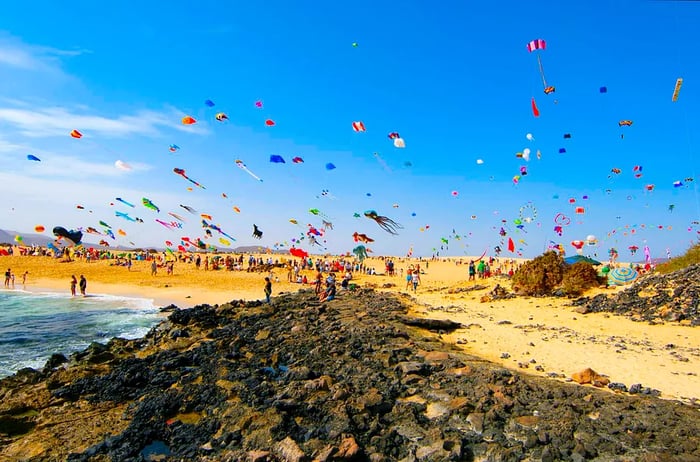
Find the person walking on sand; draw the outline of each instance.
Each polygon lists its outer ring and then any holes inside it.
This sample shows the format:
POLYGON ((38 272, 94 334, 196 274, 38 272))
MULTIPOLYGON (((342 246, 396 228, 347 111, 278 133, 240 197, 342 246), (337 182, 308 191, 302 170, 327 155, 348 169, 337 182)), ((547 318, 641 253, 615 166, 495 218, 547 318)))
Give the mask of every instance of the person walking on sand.
POLYGON ((270 304, 271 303, 272 283, 269 277, 265 277, 265 282, 264 291, 266 299, 266 303, 270 304))
POLYGON ((78 281, 75 275, 72 275, 71 280, 70 288, 71 292, 71 296, 76 296, 76 289, 78 281))
POLYGON ((157 262, 155 258, 153 258, 151 264, 151 274, 152 276, 156 276, 157 274, 157 269, 158 267, 157 262))
POLYGON ((84 275, 81 275, 80 278, 79 284, 80 292, 82 296, 86 296, 86 293, 87 281, 84 275))
POLYGON ((415 293, 420 282, 420 274, 418 270, 414 270, 411 276, 411 281, 413 288, 414 293, 415 293))

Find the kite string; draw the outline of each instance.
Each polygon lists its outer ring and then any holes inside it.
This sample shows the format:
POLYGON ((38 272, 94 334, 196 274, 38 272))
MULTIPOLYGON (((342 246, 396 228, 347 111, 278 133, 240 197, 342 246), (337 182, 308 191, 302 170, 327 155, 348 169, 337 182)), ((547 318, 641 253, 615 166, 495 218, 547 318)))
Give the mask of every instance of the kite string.
POLYGON ((547 88, 547 85, 545 76, 542 63, 540 54, 538 52, 537 57, 539 69, 541 76, 544 88, 547 88))

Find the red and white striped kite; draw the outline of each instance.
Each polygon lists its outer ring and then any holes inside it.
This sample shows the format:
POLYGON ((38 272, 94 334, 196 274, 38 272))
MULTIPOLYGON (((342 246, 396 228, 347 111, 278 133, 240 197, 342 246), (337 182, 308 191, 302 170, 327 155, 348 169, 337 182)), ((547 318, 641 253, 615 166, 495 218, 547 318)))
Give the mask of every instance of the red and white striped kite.
POLYGON ((535 50, 542 49, 542 50, 546 49, 546 44, 545 40, 541 39, 531 40, 527 45, 527 48, 529 52, 533 52, 535 50))
POLYGON ((352 123, 352 127, 355 132, 364 132, 366 131, 364 123, 361 121, 357 121, 352 123))

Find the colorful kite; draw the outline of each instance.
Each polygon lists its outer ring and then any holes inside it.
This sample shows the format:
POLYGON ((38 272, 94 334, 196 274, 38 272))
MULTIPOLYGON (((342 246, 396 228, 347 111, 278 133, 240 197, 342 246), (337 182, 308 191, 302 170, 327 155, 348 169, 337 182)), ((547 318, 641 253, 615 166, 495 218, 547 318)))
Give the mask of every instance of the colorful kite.
POLYGON ((215 115, 215 119, 218 121, 222 122, 230 119, 228 117, 225 113, 221 112, 220 112, 215 115))
POLYGON ((187 125, 192 125, 196 123, 196 119, 190 116, 184 116, 181 120, 182 124, 187 125))
POLYGON ((83 137, 82 133, 77 130, 73 130, 70 132, 70 136, 74 138, 79 139, 83 137))
POLYGON ((352 127, 355 132, 365 132, 366 130, 364 123, 361 121, 357 121, 352 123, 352 127))
POLYGON ((352 236, 355 242, 360 242, 369 243, 374 242, 374 239, 373 239, 369 237, 365 234, 354 232, 352 236))
MULTIPOLYGON (((541 58, 541 52, 536 52, 539 70, 541 76, 545 94, 549 94, 555 92, 555 87, 547 85, 541 58)), ((535 40, 531 41, 527 44, 527 50, 531 53, 537 50, 546 50, 546 44, 545 40, 539 39, 535 40)))
POLYGON ((677 102, 683 81, 683 78, 678 78, 675 85, 672 97, 672 102, 677 102))
POLYGON ((192 179, 187 176, 185 170, 180 168, 174 168, 173 171, 175 174, 179 175, 193 184, 202 189, 206 189, 205 187, 196 181, 192 179))
POLYGON ((152 210, 154 210, 159 213, 160 209, 149 199, 143 196, 142 201, 143 206, 152 210))
POLYGON ((540 115, 540 113, 538 108, 534 97, 532 97, 531 100, 531 105, 534 118, 535 117, 539 117, 540 115))

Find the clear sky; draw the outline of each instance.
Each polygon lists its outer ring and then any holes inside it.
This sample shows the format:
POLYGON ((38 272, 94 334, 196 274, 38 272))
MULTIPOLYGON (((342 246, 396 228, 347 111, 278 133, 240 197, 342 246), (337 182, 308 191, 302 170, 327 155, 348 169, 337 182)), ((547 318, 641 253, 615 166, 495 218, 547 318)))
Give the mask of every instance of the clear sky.
MULTIPOLYGON (((699 236, 700 106, 700 34, 700 2, 670 1, 571 2, 440 2, 190 1, 63 4, 41 0, 4 4, 0 28, 0 228, 32 233, 36 225, 103 230, 100 219, 111 226, 117 239, 87 234, 85 241, 142 246, 179 244, 182 237, 206 238, 199 214, 203 213, 235 240, 230 247, 253 244, 284 249, 294 244, 310 251, 344 253, 356 246, 352 234, 359 231, 376 240, 367 246, 377 255, 415 255, 479 255, 500 245, 504 255, 538 256, 551 241, 563 244, 568 256, 576 252, 570 243, 594 235, 598 242, 583 249, 604 259, 610 246, 618 249, 621 259, 630 259, 628 246, 649 246, 654 257, 681 253, 699 236), (372 209, 404 226, 392 236, 362 213, 372 209), (332 225, 313 247, 307 240, 307 223, 322 229, 322 218, 308 212, 317 208, 332 225), (154 220, 175 221, 168 211, 186 219, 181 228, 169 229, 154 220), (556 92, 545 95, 536 55, 556 92), (537 38, 546 40, 547 49, 529 53, 525 44, 537 38), (172 172, 177 167, 207 188, 198 188, 172 172), (685 79, 677 103, 671 98, 678 77, 685 79), (145 220, 138 224, 114 215, 117 210, 145 220), (390 132, 400 133, 406 148, 394 147, 390 132), (144 196, 161 208, 159 213, 140 205, 144 196), (236 158, 242 160, 261 183, 235 165, 236 158), (353 121, 363 122, 367 132, 353 132, 353 121), (253 223, 264 233, 259 241, 252 237, 253 223), (186 114, 198 120, 193 126, 180 123, 186 114), (541 115, 534 117, 530 102, 534 96, 541 115), (270 155, 281 155, 287 163, 270 163, 270 155), (132 167, 128 172, 114 166, 118 159, 132 167), (515 253, 506 251, 508 237, 515 242, 515 253), (116 196, 136 205, 134 209, 115 201, 116 196), (229 116, 223 123, 214 118, 219 111, 229 116), (80 140, 69 136, 74 128, 84 135, 80 140), (180 204, 192 206, 198 214, 189 214, 180 204), (516 156, 530 148, 530 160, 516 156), (619 120, 632 120, 633 125, 620 127, 619 120), (561 237, 553 229, 562 223, 561 237)), ((205 241, 220 246, 217 230, 205 241)))

